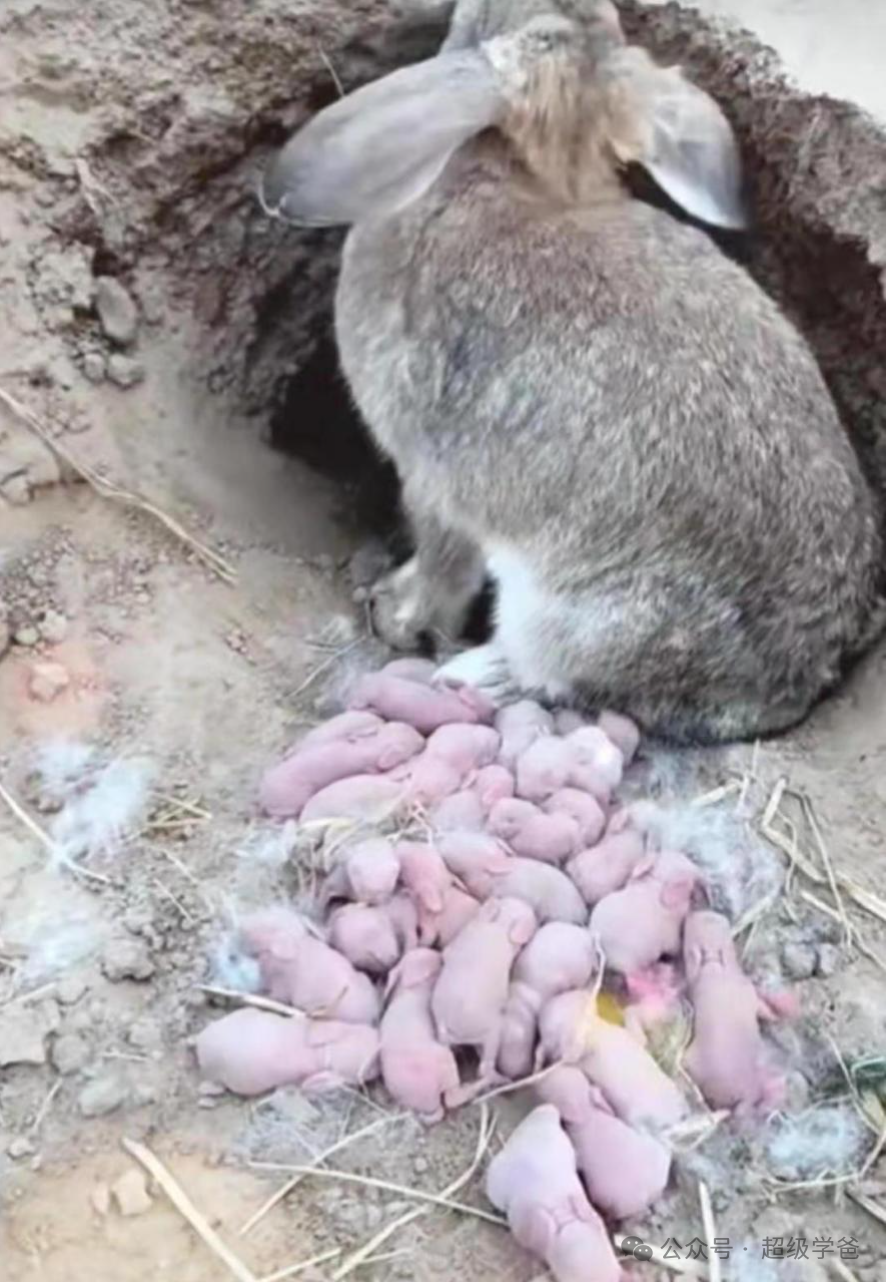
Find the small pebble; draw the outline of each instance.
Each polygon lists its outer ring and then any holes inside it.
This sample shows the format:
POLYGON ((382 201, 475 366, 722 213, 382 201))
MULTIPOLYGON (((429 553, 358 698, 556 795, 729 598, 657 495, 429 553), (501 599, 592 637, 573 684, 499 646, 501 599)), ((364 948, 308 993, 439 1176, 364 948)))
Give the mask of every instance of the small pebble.
POLYGON ((162 1034, 156 1023, 150 1019, 144 1018, 135 1021, 129 1028, 127 1034, 127 1040, 134 1047, 144 1050, 151 1050, 159 1048, 162 1044, 162 1034))
POLYGON ((55 1067, 61 1075, 66 1076, 78 1072, 85 1067, 90 1058, 90 1047, 86 1040, 76 1033, 65 1033, 56 1038, 51 1050, 51 1060, 55 1067))
POLYGON ((114 353, 108 360, 107 372, 109 380, 120 388, 127 389, 143 381, 145 374, 143 363, 118 353, 114 353))
POLYGON ((137 1216, 149 1210, 152 1204, 152 1198, 148 1192, 144 1173, 134 1167, 122 1175, 111 1187, 111 1196, 116 1203, 121 1214, 126 1217, 137 1216))
POLYGON ((88 352, 83 356, 82 363, 83 374, 88 381, 94 384, 99 384, 105 380, 107 372, 107 362, 103 353, 97 352, 88 352))
POLYGON ((73 1005, 83 996, 87 988, 86 982, 80 977, 74 976, 68 976, 59 982, 56 988, 56 994, 58 1001, 64 1005, 73 1005))
POLYGON ((32 697, 44 703, 52 702, 70 683, 70 675, 63 665, 50 661, 33 664, 29 681, 29 692, 32 697))
POLYGON ((55 610, 48 610, 44 615, 38 626, 40 634, 45 641, 51 644, 60 644, 68 634, 68 621, 65 615, 55 610))
POLYGON ((783 947, 781 953, 783 967, 788 977, 795 980, 809 979, 814 973, 817 962, 816 950, 812 946, 799 942, 788 942, 783 947))
POLYGON ((832 943, 823 943, 818 948, 816 958, 816 975, 823 977, 830 977, 838 970, 840 963, 840 950, 832 943))
POLYGON ((95 1079, 84 1087, 78 1098, 78 1103, 81 1114, 85 1117, 98 1117, 111 1113, 125 1103, 129 1096, 129 1089, 124 1080, 115 1073, 108 1073, 95 1079))
POLYGON ((110 941, 103 952, 101 963, 103 973, 110 980, 115 982, 128 979, 139 980, 148 980, 155 973, 155 964, 145 943, 141 940, 123 938, 110 941))
POLYGON ((19 645, 26 647, 33 647, 40 641, 40 635, 37 629, 33 625, 27 624, 21 626, 14 631, 13 637, 15 642, 19 645))
POLYGON ((0 1015, 0 1067, 19 1064, 39 1065, 45 1063, 46 1058, 45 1041, 47 1033, 45 1018, 40 1010, 29 1006, 15 1006, 0 1015))
POLYGON ((7 1154, 13 1159, 20 1159, 32 1155, 36 1152, 35 1147, 29 1139, 23 1136, 19 1136, 14 1138, 7 1147, 7 1154))
POLYGON ((107 337, 121 346, 128 346, 134 342, 138 329, 138 311, 135 303, 123 285, 116 278, 103 276, 95 280, 95 303, 101 326, 107 337))

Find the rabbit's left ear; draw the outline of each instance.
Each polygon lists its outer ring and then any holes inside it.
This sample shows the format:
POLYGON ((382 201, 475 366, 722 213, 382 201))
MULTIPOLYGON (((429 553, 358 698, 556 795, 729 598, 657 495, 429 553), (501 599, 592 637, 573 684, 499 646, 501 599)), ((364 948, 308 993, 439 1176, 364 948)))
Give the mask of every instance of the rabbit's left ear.
POLYGON ((642 116, 639 133, 644 140, 639 149, 620 155, 620 159, 639 161, 673 200, 694 217, 715 226, 733 229, 745 228, 748 222, 742 198, 742 171, 738 146, 728 121, 713 98, 686 79, 679 67, 659 69, 635 48, 622 52, 632 86, 638 93, 642 116))
POLYGON ((460 50, 399 70, 352 93, 319 113, 290 140, 263 178, 262 199, 267 211, 294 222, 310 225, 349 224, 365 217, 393 212, 421 196, 439 176, 449 158, 462 143, 496 122, 503 104, 491 64, 480 50, 460 50))

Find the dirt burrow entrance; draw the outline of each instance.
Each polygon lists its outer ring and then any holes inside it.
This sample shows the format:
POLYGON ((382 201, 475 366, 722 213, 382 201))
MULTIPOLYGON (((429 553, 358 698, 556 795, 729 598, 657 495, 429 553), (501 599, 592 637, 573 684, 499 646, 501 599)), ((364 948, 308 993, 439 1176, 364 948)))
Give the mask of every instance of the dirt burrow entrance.
MULTIPOLYGON (((397 1197, 311 1182, 239 1240, 236 1232, 277 1180, 247 1162, 300 1162, 346 1132, 382 1119, 378 1104, 353 1097, 315 1106, 288 1092, 253 1106, 201 1094, 185 1041, 204 1020, 206 963, 236 913, 294 890, 288 838, 253 817, 255 776, 304 723, 327 711, 348 672, 377 658, 352 592, 373 567, 373 552, 352 559, 368 528, 386 533, 395 523, 395 488, 366 443, 338 377, 329 326, 340 233, 289 230, 263 218, 254 199, 255 177, 274 146, 337 92, 436 49, 440 25, 405 25, 382 0, 229 3, 12 1, 0 19, 0 388, 30 410, 63 451, 145 493, 237 569, 230 584, 154 520, 101 497, 0 404, 0 592, 12 641, 0 659, 0 780, 45 830, 54 823, 52 791, 32 773, 35 749, 61 738, 92 746, 99 762, 123 760, 151 791, 139 832, 94 867, 109 881, 79 878, 49 865, 39 839, 0 805, 0 1256, 11 1279, 215 1279, 220 1267, 156 1192, 150 1208, 127 1218, 109 1190, 130 1165, 117 1146, 121 1134, 148 1138, 259 1277, 332 1246, 352 1247, 409 1206, 397 1197)), ((621 6, 628 32, 687 69, 726 104, 741 135, 759 229, 746 243, 728 245, 790 309, 813 343, 872 479, 882 478, 883 145, 877 129, 849 106, 806 98, 781 83, 775 60, 749 37, 725 36, 675 7, 621 6)), ((767 746, 653 758, 646 783, 668 801, 735 782, 751 832, 780 775, 811 796, 834 865, 878 895, 883 841, 883 665, 873 655, 801 730, 767 746)), ((702 1235, 695 1185, 701 1173, 717 1192, 718 1230, 735 1244, 725 1277, 831 1278, 829 1260, 761 1260, 765 1236, 858 1238, 857 1278, 883 1278, 881 1224, 831 1186, 776 1194, 759 1179, 769 1162, 758 1139, 718 1133, 681 1166, 675 1192, 636 1230, 654 1243, 702 1235)), ((882 975, 822 911, 794 893, 762 910, 745 958, 757 974, 800 979, 805 1018, 782 1038, 795 1065, 794 1110, 834 1097, 832 1035, 849 1064, 882 1046, 882 975)), ((363 1270, 377 1278, 525 1278, 534 1267, 497 1228, 433 1211, 385 1245, 401 1255, 363 1270)), ((469 1113, 430 1133, 392 1121, 342 1156, 342 1166, 437 1190, 469 1161, 477 1125, 469 1113)), ((725 866, 753 839, 716 806, 707 839, 725 866)), ((871 916, 853 913, 863 943, 883 952, 871 916)), ((857 1141, 829 1136, 842 1177, 857 1141)), ((877 1164, 858 1188, 876 1195, 883 1173, 877 1164)), ((816 844, 792 811, 805 850, 816 844)))

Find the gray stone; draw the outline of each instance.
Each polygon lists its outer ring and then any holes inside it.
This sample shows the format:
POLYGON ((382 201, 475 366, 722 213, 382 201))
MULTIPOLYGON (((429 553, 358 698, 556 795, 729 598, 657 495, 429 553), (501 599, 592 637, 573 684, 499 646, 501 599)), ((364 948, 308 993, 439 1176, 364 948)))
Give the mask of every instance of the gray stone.
POLYGON ((132 344, 137 337, 139 316, 137 306, 125 288, 116 278, 103 276, 95 280, 95 305, 103 331, 114 343, 124 347, 132 344))
POLYGON ((98 1117, 111 1113, 125 1103, 129 1096, 129 1088, 125 1081, 116 1073, 106 1073, 87 1084, 79 1094, 78 1103, 81 1114, 85 1117, 98 1117))
POLYGON ((68 621, 65 615, 55 610, 47 610, 38 626, 40 634, 44 640, 51 644, 61 643, 68 634, 68 621))
POLYGON ((59 982, 56 988, 56 996, 59 1002, 64 1005, 73 1005, 83 996, 87 988, 86 982, 80 977, 71 975, 65 978, 59 982))
POLYGON ((46 1022, 40 1010, 18 1005, 0 1016, 0 1067, 19 1064, 43 1064, 46 1060, 45 1040, 47 1035, 46 1022))
POLYGON ((65 1033, 56 1038, 51 1050, 51 1060, 55 1067, 61 1075, 68 1075, 78 1072, 85 1067, 90 1057, 90 1047, 86 1040, 76 1033, 65 1033))
POLYGON ((91 383, 98 384, 105 380, 107 372, 107 362, 103 353, 97 352, 88 352, 83 356, 82 365, 84 377, 91 383))
POLYGON ((116 352, 108 359, 107 374, 110 381, 119 387, 127 389, 143 381, 145 374, 145 369, 141 362, 116 352))
POLYGON ((835 974, 840 965, 840 949, 831 943, 823 943, 818 947, 816 961, 816 975, 823 977, 829 977, 835 974))
POLYGON ((108 979, 115 982, 128 979, 139 980, 147 980, 154 974, 155 964, 145 943, 138 939, 123 938, 110 941, 103 952, 101 964, 103 972, 108 979))
POLYGON ((14 633, 14 639, 17 644, 26 647, 33 647, 39 642, 40 636, 37 630, 33 625, 25 624, 16 629, 14 633))
POLYGON ((157 1024, 149 1018, 143 1018, 134 1022, 128 1029, 127 1038, 131 1045, 145 1051, 156 1050, 162 1046, 162 1034, 157 1024))
POLYGON ((783 967, 788 977, 795 980, 809 979, 814 973, 817 961, 816 950, 810 945, 800 942, 788 942, 783 947, 781 953, 783 967))
POLYGON ((36 1152, 34 1144, 26 1137, 20 1136, 15 1138, 7 1145, 7 1154, 13 1159, 18 1159, 30 1156, 36 1152))

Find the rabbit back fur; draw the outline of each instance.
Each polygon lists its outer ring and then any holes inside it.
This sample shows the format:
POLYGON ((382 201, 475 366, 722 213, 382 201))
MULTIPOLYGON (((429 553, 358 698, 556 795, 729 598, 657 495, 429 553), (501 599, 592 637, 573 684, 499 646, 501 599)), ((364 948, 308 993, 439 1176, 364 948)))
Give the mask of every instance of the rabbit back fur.
POLYGON ((876 535, 872 500, 813 356, 802 339, 764 292, 702 232, 640 202, 617 198, 580 209, 557 205, 515 182, 506 148, 490 138, 464 148, 429 195, 397 215, 355 226, 346 243, 337 301, 337 336, 349 384, 380 446, 397 464, 406 492, 480 547, 500 582, 499 642, 516 685, 624 709, 651 732, 675 739, 715 739, 766 732, 795 722, 836 678, 871 616, 876 535))

